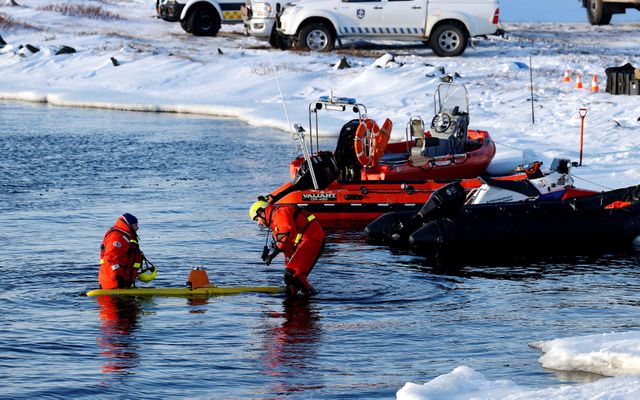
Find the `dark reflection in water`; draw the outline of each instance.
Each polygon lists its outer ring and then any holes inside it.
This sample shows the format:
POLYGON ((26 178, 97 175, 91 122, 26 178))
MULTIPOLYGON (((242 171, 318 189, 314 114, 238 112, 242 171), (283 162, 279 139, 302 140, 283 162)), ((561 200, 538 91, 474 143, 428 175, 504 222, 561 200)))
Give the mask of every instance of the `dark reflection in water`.
POLYGON ((594 251, 581 254, 543 254, 537 255, 529 254, 523 255, 501 254, 499 249, 487 249, 486 254, 462 254, 443 257, 431 255, 417 255, 405 249, 390 248, 389 252, 397 256, 403 256, 401 263, 410 268, 431 274, 470 278, 477 277, 512 280, 527 279, 543 279, 550 276, 566 276, 578 274, 588 274, 597 273, 601 267, 603 273, 611 274, 610 268, 612 264, 620 265, 622 271, 640 265, 640 250, 619 250, 615 252, 594 251))
POLYGON ((102 296, 98 296, 97 301, 100 308, 99 313, 101 334, 97 339, 98 344, 101 348, 100 355, 102 359, 102 372, 109 375, 126 375, 129 369, 135 368, 138 363, 138 357, 136 341, 133 335, 138 328, 138 320, 143 308, 139 299, 134 297, 102 296))
POLYGON ((193 307, 197 307, 199 308, 191 308, 190 307, 189 312, 195 314, 202 313, 202 314, 206 313, 206 308, 202 307, 202 308, 198 307, 199 306, 203 306, 208 305, 209 301, 207 297, 194 296, 196 297, 193 297, 187 298, 187 303, 188 305, 193 307))
POLYGON ((322 334, 319 313, 308 299, 284 299, 282 312, 268 312, 268 318, 275 320, 278 324, 266 330, 264 340, 265 353, 264 360, 264 372, 273 378, 269 392, 275 394, 279 398, 284 398, 294 393, 323 387, 318 384, 319 377, 313 375, 309 367, 317 362, 316 358, 322 334))

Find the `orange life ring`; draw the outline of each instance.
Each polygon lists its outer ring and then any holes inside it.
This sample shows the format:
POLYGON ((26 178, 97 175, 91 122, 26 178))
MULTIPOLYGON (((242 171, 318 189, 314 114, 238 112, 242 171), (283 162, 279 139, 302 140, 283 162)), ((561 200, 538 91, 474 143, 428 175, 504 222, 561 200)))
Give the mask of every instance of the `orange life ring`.
POLYGON ((373 166, 377 165, 378 162, 382 157, 385 151, 390 137, 393 124, 391 120, 387 118, 380 129, 380 134, 374 139, 373 144, 373 153, 370 157, 370 161, 373 166))
POLYGON ((354 142, 354 147, 357 159, 363 166, 369 166, 372 161, 372 158, 374 146, 374 142, 380 133, 380 129, 377 123, 372 119, 366 119, 361 121, 356 131, 354 142))

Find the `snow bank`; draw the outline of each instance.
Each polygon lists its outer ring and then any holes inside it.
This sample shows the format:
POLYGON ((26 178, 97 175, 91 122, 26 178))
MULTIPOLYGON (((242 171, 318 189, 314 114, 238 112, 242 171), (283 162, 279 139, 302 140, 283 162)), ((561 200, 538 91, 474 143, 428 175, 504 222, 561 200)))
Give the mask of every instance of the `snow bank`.
POLYGON ((622 332, 620 333, 608 333, 579 337, 564 338, 547 341, 531 343, 530 345, 540 349, 544 354, 538 361, 546 368, 569 371, 584 371, 609 376, 632 375, 640 375, 640 332, 622 332))
POLYGON ((487 380, 483 374, 477 372, 470 368, 462 366, 454 369, 451 373, 440 376, 422 385, 407 382, 396 394, 398 400, 468 400, 472 399, 493 400, 581 400, 585 399, 614 400, 635 400, 640 398, 640 377, 620 377, 604 379, 591 383, 579 385, 564 385, 540 389, 522 387, 509 380, 487 380))

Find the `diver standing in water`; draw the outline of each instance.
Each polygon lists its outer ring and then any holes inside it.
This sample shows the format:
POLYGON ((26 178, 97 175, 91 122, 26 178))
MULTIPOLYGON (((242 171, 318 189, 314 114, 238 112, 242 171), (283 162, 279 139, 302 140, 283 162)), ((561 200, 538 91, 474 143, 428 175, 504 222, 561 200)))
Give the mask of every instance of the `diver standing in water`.
POLYGON ((130 213, 125 213, 120 216, 112 227, 105 234, 100 249, 100 259, 99 282, 102 289, 125 289, 134 286, 136 278, 146 282, 153 280, 157 274, 155 267, 149 270, 141 271, 144 256, 139 246, 137 233, 138 229, 138 219, 130 213))
POLYGON ((257 200, 249 210, 250 218, 259 225, 271 229, 274 241, 272 253, 266 245, 262 255, 263 261, 268 265, 281 251, 285 255, 285 268, 284 279, 286 286, 287 295, 294 296, 307 296, 315 294, 315 290, 309 282, 307 278, 313 268, 317 262, 324 248, 325 236, 322 228, 313 215, 296 206, 290 205, 276 205, 270 204, 263 200, 257 200))

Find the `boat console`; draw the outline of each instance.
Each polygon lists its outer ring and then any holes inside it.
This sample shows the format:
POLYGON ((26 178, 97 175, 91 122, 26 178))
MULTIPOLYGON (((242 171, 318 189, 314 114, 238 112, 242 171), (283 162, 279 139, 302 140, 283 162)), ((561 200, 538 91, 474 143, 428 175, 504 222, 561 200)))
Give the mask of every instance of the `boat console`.
POLYGON ((459 154, 463 154, 466 150, 469 121, 468 94, 463 85, 440 85, 434 96, 434 102, 435 114, 431 122, 430 131, 424 132, 424 123, 420 117, 412 117, 407 125, 407 136, 411 135, 417 137, 415 145, 410 151, 410 161, 413 166, 422 166, 437 157, 459 154))

